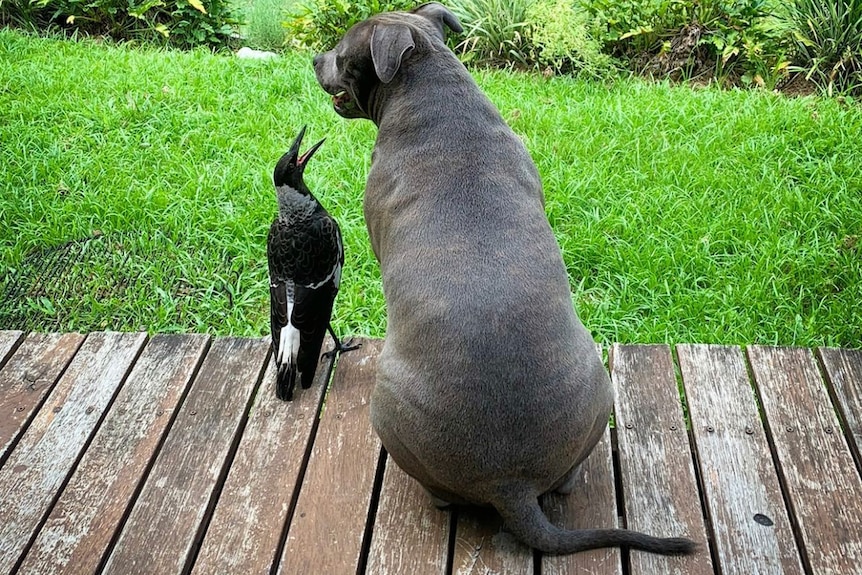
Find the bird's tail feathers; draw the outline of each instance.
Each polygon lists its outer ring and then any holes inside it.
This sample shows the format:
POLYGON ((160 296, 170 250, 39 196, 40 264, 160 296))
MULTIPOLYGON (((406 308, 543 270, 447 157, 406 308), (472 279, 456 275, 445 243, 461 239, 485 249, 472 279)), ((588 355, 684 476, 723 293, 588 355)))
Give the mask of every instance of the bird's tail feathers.
POLYGON ((284 401, 291 401, 293 397, 293 392, 295 388, 297 375, 296 363, 287 358, 287 360, 278 365, 276 377, 276 394, 278 398, 284 401))

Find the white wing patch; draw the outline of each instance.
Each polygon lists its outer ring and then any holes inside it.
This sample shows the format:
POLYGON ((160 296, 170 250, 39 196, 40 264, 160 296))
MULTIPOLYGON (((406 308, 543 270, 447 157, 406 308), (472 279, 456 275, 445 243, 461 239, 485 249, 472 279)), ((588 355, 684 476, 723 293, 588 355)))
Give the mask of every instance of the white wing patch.
MULTIPOLYGON (((307 285, 306 287, 312 289, 318 289, 332 279, 337 290, 339 286, 341 277, 342 267, 340 262, 336 261, 335 265, 328 275, 323 280, 316 284, 307 285)), ((341 252, 342 248, 341 238, 339 235, 338 240, 338 251, 341 252)))
POLYGON ((336 266, 334 274, 334 285, 337 290, 340 284, 340 283, 342 267, 341 264, 336 264, 336 266))
POLYGON ((335 278, 336 287, 337 287, 341 272, 341 265, 337 262, 335 266, 331 271, 323 280, 318 283, 305 286, 310 289, 318 289, 332 279, 335 278))

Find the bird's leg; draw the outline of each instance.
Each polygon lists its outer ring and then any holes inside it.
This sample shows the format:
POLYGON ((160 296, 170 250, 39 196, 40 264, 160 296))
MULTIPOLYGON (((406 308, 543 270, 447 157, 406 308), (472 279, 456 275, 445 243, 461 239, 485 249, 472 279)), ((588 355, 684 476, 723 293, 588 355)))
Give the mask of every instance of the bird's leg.
POLYGON ((329 351, 324 353, 322 356, 328 359, 332 359, 336 354, 348 352, 359 348, 362 344, 352 344, 353 340, 352 338, 346 342, 342 342, 335 334, 330 323, 327 328, 335 343, 334 348, 329 351))

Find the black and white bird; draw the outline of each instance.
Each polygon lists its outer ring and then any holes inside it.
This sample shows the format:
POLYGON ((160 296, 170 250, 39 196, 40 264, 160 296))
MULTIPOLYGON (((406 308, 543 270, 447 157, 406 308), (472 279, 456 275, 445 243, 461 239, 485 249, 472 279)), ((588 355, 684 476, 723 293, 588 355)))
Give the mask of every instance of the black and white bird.
POLYGON ((303 127, 290 148, 278 161, 273 176, 278 202, 278 214, 271 225, 267 242, 267 252, 270 281, 271 325, 272 345, 277 369, 276 394, 282 400, 291 401, 298 375, 303 388, 311 387, 326 331, 331 332, 336 347, 329 354, 355 349, 341 343, 332 330, 330 324, 332 309, 339 286, 344 258, 342 239, 338 224, 310 192, 303 179, 306 163, 322 144, 323 139, 299 156, 299 150, 305 131, 303 127))

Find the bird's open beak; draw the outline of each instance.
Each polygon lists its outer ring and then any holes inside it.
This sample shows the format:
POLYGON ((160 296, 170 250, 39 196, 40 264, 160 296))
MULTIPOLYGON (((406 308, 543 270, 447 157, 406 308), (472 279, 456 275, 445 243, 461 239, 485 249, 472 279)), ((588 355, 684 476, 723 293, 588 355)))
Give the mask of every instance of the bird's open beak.
POLYGON ((299 156, 299 151, 307 126, 303 126, 300 131, 287 153, 287 156, 292 159, 297 159, 299 156))
MULTIPOLYGON (((300 168, 304 168, 306 163, 311 157, 322 145, 325 141, 325 138, 315 144, 297 159, 297 164, 300 168)), ((300 136, 303 134, 301 132, 300 136)))

